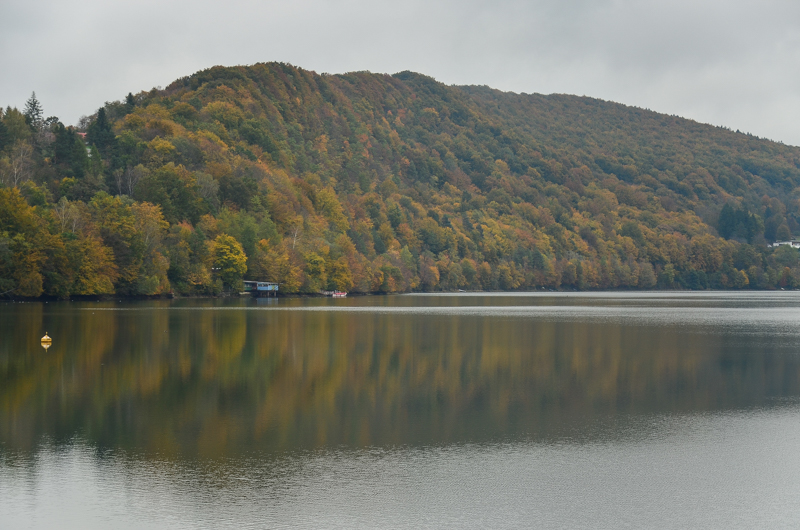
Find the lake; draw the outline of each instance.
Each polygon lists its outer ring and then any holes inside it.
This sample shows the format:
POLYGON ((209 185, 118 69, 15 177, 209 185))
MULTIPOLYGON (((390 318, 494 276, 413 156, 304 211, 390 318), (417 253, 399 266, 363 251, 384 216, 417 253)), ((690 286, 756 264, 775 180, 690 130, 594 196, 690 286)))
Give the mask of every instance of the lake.
POLYGON ((407 295, 334 299, 242 299, 111 302, 0 303, 0 529, 311 528, 790 528, 800 522, 800 292, 696 293, 540 293, 407 295), (46 351, 38 339, 47 332, 54 340, 46 351))

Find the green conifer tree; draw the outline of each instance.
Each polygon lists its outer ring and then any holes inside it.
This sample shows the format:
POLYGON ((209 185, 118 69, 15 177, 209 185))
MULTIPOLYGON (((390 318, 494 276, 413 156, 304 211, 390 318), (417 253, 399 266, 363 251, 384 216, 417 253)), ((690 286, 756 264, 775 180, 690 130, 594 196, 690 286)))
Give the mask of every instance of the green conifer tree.
POLYGON ((27 124, 36 129, 41 129, 43 121, 43 111, 40 103, 36 97, 35 91, 32 94, 28 100, 27 100, 24 112, 27 124))
POLYGON ((5 147, 11 143, 11 138, 8 129, 4 123, 0 119, 0 151, 2 151, 5 147))
POLYGON ((99 108, 97 117, 88 128, 87 133, 87 139, 89 143, 95 145, 103 155, 108 155, 110 150, 113 148, 115 141, 115 136, 107 117, 105 108, 99 108))
POLYGON ((53 145, 54 151, 54 162, 59 165, 67 176, 82 178, 85 174, 89 167, 89 159, 85 145, 75 132, 72 127, 67 128, 59 122, 55 128, 55 140, 53 145))
POLYGON ((135 99, 131 92, 126 96, 125 107, 125 113, 128 114, 132 113, 136 105, 135 99))

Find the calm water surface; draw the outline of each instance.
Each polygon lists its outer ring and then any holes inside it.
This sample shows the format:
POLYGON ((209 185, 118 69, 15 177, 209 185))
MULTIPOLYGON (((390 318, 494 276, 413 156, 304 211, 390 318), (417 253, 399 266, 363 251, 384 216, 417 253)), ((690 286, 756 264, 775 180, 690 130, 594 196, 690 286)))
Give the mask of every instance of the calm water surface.
POLYGON ((0 528, 669 528, 792 528, 800 522, 800 293, 632 293, 475 295, 414 295, 342 299, 186 300, 168 302, 0 303, 0 528), (38 342, 46 330, 55 340, 46 352, 38 342))

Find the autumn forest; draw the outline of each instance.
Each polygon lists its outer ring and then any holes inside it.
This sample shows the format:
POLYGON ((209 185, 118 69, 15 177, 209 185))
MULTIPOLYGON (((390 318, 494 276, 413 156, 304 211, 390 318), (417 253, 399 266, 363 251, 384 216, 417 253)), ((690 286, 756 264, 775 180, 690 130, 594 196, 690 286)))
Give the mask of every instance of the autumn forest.
POLYGON ((243 67, 215 67, 178 80, 168 86, 109 102, 73 127, 45 115, 46 104, 32 95, 24 107, 0 109, 0 294, 5 297, 208 295, 239 291, 245 279, 279 282, 282 293, 311 293, 332 289, 364 293, 458 290, 605 289, 771 289, 800 287, 800 252, 788 246, 770 248, 768 244, 800 232, 800 149, 722 128, 586 97, 505 93, 485 87, 446 86, 418 73, 321 75, 285 64, 269 63, 243 67))

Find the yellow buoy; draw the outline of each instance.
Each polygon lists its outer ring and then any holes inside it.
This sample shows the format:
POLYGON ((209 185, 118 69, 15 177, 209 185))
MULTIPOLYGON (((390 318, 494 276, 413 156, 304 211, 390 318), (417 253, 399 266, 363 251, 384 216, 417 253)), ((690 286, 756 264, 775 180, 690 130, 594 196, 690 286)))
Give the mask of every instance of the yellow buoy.
POLYGON ((52 339, 46 332, 45 336, 42 337, 41 340, 42 343, 48 343, 48 344, 52 342, 52 339))

